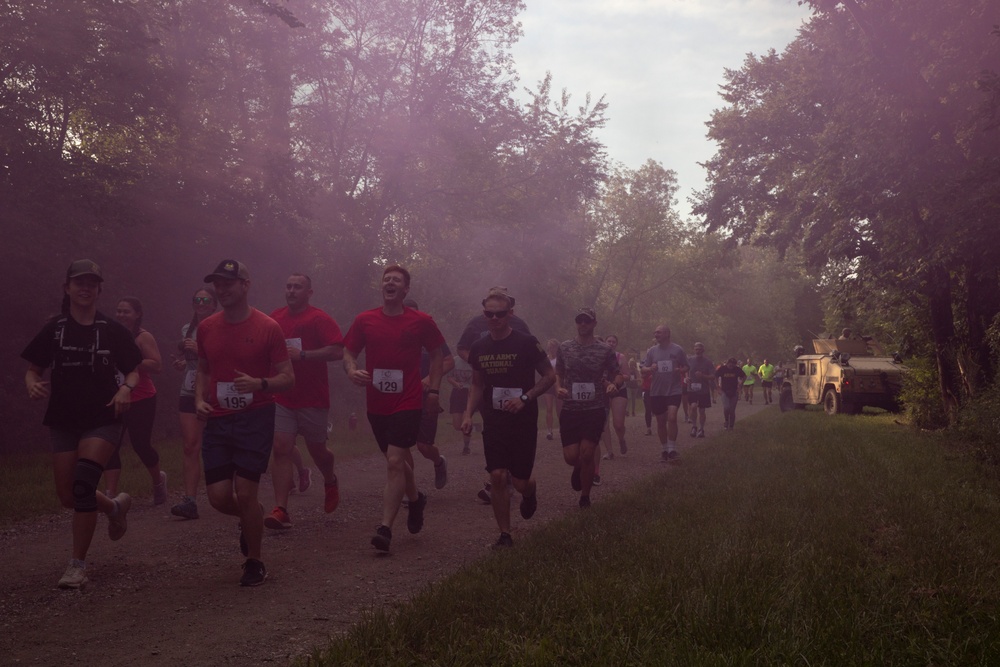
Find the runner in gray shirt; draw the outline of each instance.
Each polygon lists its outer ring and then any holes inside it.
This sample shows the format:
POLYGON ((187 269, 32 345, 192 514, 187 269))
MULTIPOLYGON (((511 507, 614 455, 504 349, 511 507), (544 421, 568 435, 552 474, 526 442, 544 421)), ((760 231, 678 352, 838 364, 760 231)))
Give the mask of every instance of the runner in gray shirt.
POLYGON ((651 412, 656 418, 658 435, 662 448, 662 461, 667 462, 676 461, 679 457, 676 447, 678 430, 677 421, 677 411, 681 403, 683 374, 688 370, 687 355, 681 347, 671 342, 671 331, 667 325, 659 325, 653 333, 658 344, 647 350, 641 369, 643 374, 652 376, 650 395, 651 412))
POLYGON ((704 356, 704 343, 696 342, 693 347, 695 354, 688 359, 689 367, 689 378, 688 399, 693 415, 693 422, 690 435, 694 437, 705 437, 704 430, 706 418, 705 410, 711 406, 711 388, 715 382, 715 367, 711 360, 704 356))

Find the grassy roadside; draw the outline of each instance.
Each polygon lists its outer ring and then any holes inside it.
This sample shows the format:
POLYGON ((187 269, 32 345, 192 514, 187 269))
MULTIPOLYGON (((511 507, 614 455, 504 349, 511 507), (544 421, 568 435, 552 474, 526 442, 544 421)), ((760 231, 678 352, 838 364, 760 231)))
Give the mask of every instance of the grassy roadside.
POLYGON ((939 440, 894 425, 890 416, 830 417, 814 412, 758 415, 685 456, 684 465, 660 472, 625 494, 604 498, 586 513, 573 514, 518 542, 517 548, 479 561, 394 610, 373 611, 352 632, 302 661, 307 664, 452 665, 687 665, 1000 664, 1000 582, 996 544, 1000 544, 999 485, 968 460, 949 456, 939 440))
MULTIPOLYGON (((43 453, 10 455, 4 456, 0 468, 0 527, 19 521, 62 511, 54 490, 51 456, 47 449, 47 434, 43 434, 43 441, 38 444, 43 453)), ((373 454, 374 446, 367 423, 362 423, 353 431, 343 428, 335 428, 331 435, 331 446, 339 462, 362 456, 373 454)), ((178 499, 182 488, 182 443, 176 438, 154 442, 160 457, 161 469, 167 472, 171 503, 178 499)), ((138 498, 151 498, 151 483, 148 473, 127 443, 122 455, 123 466, 120 489, 138 498)), ((307 466, 314 467, 303 442, 299 437, 299 449, 307 466)))

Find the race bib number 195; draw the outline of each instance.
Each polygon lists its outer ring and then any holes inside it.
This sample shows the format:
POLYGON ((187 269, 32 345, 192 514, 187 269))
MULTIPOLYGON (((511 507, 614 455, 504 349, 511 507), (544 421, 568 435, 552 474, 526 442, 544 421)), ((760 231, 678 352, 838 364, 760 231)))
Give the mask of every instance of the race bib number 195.
POLYGON ((239 393, 235 387, 235 383, 231 382, 218 382, 216 392, 217 399, 220 407, 230 410, 238 410, 246 408, 253 402, 253 393, 239 393))

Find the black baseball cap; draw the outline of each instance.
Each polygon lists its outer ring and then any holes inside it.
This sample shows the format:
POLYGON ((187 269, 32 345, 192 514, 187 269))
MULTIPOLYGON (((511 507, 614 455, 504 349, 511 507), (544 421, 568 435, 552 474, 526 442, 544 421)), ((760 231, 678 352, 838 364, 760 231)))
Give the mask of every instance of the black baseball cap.
POLYGON ((87 259, 73 261, 67 271, 67 280, 86 275, 90 275, 96 277, 98 281, 103 282, 103 277, 100 266, 91 260, 87 259))
POLYGON ((228 259, 220 262, 214 271, 203 278, 205 283, 213 282, 216 278, 228 279, 249 280, 250 276, 246 265, 238 261, 228 259))

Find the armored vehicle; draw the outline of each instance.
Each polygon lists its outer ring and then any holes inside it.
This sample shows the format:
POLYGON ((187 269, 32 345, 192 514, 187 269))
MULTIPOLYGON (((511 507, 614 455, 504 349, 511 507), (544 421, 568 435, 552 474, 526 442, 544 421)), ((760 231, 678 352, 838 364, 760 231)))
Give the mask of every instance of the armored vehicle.
POLYGON ((796 347, 797 358, 794 367, 788 370, 781 384, 779 402, 782 411, 822 404, 827 414, 847 413, 856 415, 865 406, 872 406, 894 411, 900 410, 898 399, 902 384, 902 378, 907 369, 898 354, 887 356, 877 342, 870 338, 831 338, 813 339, 814 354, 806 354, 801 345, 796 347))

